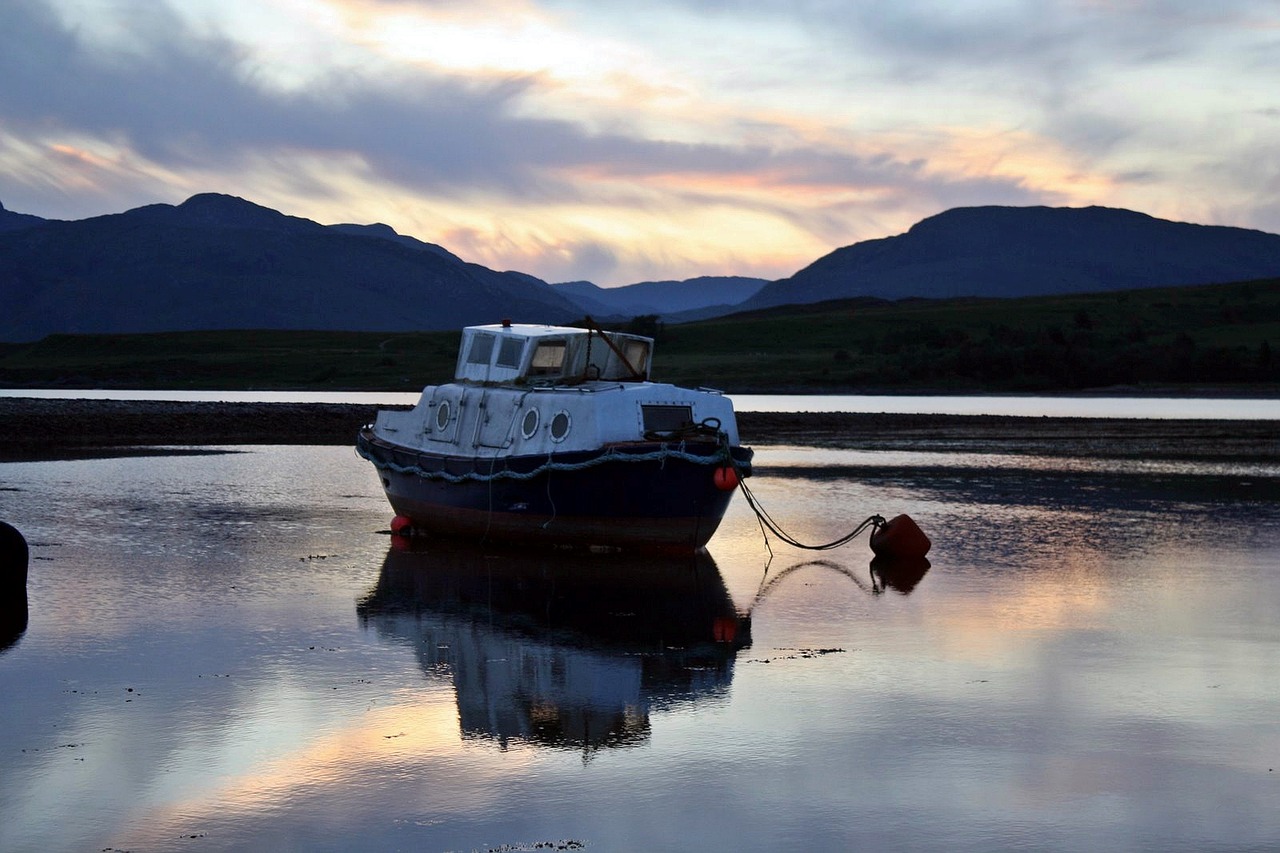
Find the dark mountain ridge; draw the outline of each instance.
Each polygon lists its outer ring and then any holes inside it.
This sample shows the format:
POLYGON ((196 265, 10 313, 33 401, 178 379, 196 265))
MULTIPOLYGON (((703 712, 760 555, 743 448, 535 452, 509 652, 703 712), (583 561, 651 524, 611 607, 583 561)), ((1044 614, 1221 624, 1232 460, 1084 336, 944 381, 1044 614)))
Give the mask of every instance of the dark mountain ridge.
POLYGON ((591 313, 603 317, 633 317, 641 315, 656 315, 665 318, 678 313, 716 308, 728 308, 749 299, 769 282, 765 279, 730 276, 703 276, 685 280, 648 281, 612 288, 602 288, 587 280, 553 284, 554 288, 579 304, 591 313))
POLYGON ((49 221, 40 217, 28 214, 24 214, 8 211, 0 202, 0 233, 28 228, 49 221))
POLYGON ((564 323, 589 314, 612 321, 651 313, 670 323, 839 299, 866 297, 889 299, 1049 295, 1250 280, 1280 276, 1280 235, 1239 228, 1178 223, 1113 208, 960 207, 923 220, 901 235, 865 241, 838 249, 786 279, 770 283, 744 277, 705 277, 604 289, 585 281, 552 285, 526 273, 494 270, 465 261, 443 247, 398 233, 384 223, 323 225, 227 195, 201 193, 178 205, 157 204, 77 221, 48 220, 0 208, 0 341, 31 341, 53 333, 101 333, 233 329, 412 331, 449 330, 508 317, 526 322, 564 323))
POLYGON ((520 273, 503 273, 465 262, 440 247, 398 235, 387 226, 325 226, 229 196, 204 193, 178 205, 150 205, 121 213, 68 222, 25 220, 0 233, 0 340, 34 340, 54 332, 129 332, 244 328, 397 331, 447 329, 514 316, 533 322, 563 322, 581 315, 578 307, 539 279, 520 273))
POLYGON ((956 208, 923 220, 901 235, 857 243, 832 252, 787 279, 773 282, 738 308, 746 310, 861 296, 897 299, 912 297, 947 298, 962 296, 1003 297, 1090 292, 1248 280, 1280 275, 1280 235, 1240 228, 1171 222, 1128 210, 1102 208, 993 207, 956 208))

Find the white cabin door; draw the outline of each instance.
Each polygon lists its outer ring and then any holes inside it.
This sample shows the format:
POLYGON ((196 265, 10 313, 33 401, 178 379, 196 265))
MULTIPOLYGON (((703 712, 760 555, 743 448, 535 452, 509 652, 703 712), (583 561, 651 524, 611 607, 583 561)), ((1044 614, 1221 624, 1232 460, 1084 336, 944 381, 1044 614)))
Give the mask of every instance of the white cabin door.
POLYGON ((520 410, 520 396, 509 394, 491 394, 485 389, 477 394, 478 415, 473 446, 499 449, 508 447, 512 444, 516 417, 520 410))

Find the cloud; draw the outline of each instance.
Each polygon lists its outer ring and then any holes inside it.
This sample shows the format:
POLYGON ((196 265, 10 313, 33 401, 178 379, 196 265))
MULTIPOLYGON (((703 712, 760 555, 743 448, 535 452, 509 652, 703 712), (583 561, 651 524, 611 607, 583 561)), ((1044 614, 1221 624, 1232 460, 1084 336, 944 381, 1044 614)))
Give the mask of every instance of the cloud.
POLYGON ((386 180, 427 191, 490 190, 543 201, 570 200, 580 195, 570 184, 554 177, 564 169, 590 170, 611 178, 663 175, 763 175, 762 183, 799 186, 821 184, 888 187, 920 171, 915 164, 898 162, 882 151, 869 156, 819 148, 776 149, 766 146, 711 142, 694 144, 613 133, 596 133, 567 120, 521 116, 519 104, 543 83, 534 75, 493 79, 455 78, 410 68, 391 78, 335 77, 300 91, 280 91, 261 84, 243 48, 221 37, 196 34, 162 6, 149 6, 138 51, 124 57, 88 42, 83 32, 66 27, 42 6, 11 6, 4 23, 29 50, 0 54, 0 76, 25 83, 0 92, 0 108, 10 122, 115 140, 165 168, 232 166, 250 153, 274 149, 340 155, 355 153, 386 180))
POLYGON ((273 148, 338 153, 357 151, 391 176, 428 186, 458 182, 520 183, 505 140, 533 135, 556 136, 558 129, 539 122, 513 122, 503 113, 525 84, 517 80, 470 85, 420 74, 411 79, 372 82, 352 77, 331 79, 323 88, 281 93, 254 80, 252 62, 239 47, 217 37, 197 36, 161 6, 148 6, 145 52, 127 57, 102 52, 35 6, 26 17, 10 11, 5 22, 29 50, 0 53, 0 76, 23 84, 2 89, 0 106, 7 120, 48 131, 53 129, 120 140, 142 155, 168 167, 234 163, 247 152, 273 148))
POLYGON ((485 0, 484 5, 404 0, 329 0, 312 4, 164 3, 11 0, 1 6, 0 188, 11 206, 54 217, 124 209, 126 202, 177 201, 194 191, 227 191, 323 221, 370 217, 437 243, 455 234, 484 262, 553 277, 673 278, 704 264, 787 274, 835 246, 896 232, 947 207, 980 204, 1113 204, 1161 214, 1223 211, 1273 222, 1276 199, 1266 159, 1242 166, 1240 157, 1275 145, 1276 19, 1267 4, 1238 0, 1210 7, 1184 0, 1126 2, 987 0, 961 6, 929 0, 873 5, 810 0, 656 0, 642 18, 582 0, 485 0))

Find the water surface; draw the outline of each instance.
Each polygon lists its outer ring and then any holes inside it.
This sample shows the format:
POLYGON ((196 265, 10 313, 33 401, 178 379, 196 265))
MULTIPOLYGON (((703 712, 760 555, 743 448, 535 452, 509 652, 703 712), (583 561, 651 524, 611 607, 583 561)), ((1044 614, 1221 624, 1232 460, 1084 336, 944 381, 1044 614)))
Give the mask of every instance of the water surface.
POLYGON ((395 548, 384 532, 390 515, 371 468, 346 447, 253 447, 222 454, 0 464, 0 516, 23 530, 32 546, 28 628, 0 657, 0 850, 535 850, 540 843, 602 851, 654 849, 1226 850, 1275 848, 1280 835, 1280 470, 1274 467, 758 448, 754 492, 791 533, 809 542, 835 539, 870 514, 910 513, 934 540, 929 566, 871 566, 865 540, 817 555, 765 541, 740 496, 704 556, 652 560, 451 547, 395 548))

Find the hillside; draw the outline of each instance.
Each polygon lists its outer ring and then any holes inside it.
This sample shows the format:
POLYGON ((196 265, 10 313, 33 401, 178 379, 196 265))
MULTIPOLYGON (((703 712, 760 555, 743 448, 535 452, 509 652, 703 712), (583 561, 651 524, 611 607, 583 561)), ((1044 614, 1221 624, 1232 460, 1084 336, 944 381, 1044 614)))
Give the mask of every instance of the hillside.
MULTIPOLYGON (((656 380, 740 392, 875 393, 914 392, 1066 392, 1117 387, 1176 394, 1208 386, 1243 394, 1280 395, 1280 279, 1235 284, 1030 298, 881 301, 864 299, 795 306, 659 328, 653 372, 656 380)), ((221 332, 141 335, 58 335, 35 343, 0 345, 0 385, 11 387, 118 387, 133 388, 414 390, 453 376, 459 333, 221 332)))
POLYGON ((742 310, 865 296, 893 299, 912 297, 945 298, 964 296, 1003 297, 1094 292, 1239 281, 1280 276, 1280 235, 1244 229, 1173 222, 1130 211, 1104 208, 975 207, 954 209, 923 220, 901 235, 857 243, 834 251, 788 278, 770 284, 741 306, 742 310))

